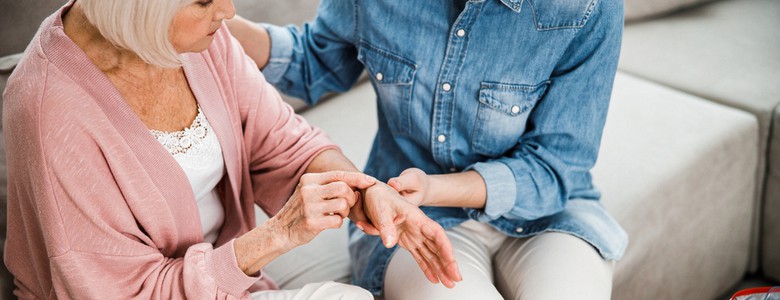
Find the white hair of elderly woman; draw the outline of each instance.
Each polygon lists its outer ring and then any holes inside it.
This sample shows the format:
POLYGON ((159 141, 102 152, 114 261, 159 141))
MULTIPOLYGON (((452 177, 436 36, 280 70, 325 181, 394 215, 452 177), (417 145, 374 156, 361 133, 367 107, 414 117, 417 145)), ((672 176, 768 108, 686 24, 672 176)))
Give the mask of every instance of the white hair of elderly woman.
POLYGON ((132 51, 147 63, 166 68, 175 68, 181 66, 181 60, 169 37, 169 29, 177 12, 193 0, 79 0, 87 18, 109 42, 120 48, 132 51))

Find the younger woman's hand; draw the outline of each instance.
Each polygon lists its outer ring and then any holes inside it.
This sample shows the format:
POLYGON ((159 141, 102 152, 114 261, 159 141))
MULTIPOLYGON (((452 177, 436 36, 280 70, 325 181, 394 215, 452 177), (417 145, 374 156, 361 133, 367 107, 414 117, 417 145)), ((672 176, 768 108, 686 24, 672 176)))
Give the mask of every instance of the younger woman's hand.
POLYGON ((422 206, 428 201, 430 186, 430 177, 423 171, 417 168, 410 168, 405 170, 397 177, 392 178, 386 183, 392 187, 409 202, 417 206, 422 206))

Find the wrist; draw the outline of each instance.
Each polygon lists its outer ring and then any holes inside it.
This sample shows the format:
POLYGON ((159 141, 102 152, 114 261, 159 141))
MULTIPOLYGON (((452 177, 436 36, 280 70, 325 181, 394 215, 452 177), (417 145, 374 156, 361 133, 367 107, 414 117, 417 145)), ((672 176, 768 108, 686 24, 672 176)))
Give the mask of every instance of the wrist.
POLYGON ((280 255, 289 251, 303 244, 296 239, 296 235, 289 226, 285 226, 282 221, 274 216, 267 221, 256 228, 256 230, 259 230, 266 239, 266 242, 272 250, 280 255))
POLYGON ((446 180, 442 180, 441 175, 433 175, 425 174, 427 185, 425 192, 421 198, 421 203, 417 206, 438 206, 436 199, 441 199, 441 190, 444 184, 446 184, 446 180))
POLYGON ((238 266, 244 273, 250 276, 256 273, 271 261, 282 254, 288 251, 283 243, 279 243, 278 233, 267 227, 261 225, 234 240, 234 252, 238 266))

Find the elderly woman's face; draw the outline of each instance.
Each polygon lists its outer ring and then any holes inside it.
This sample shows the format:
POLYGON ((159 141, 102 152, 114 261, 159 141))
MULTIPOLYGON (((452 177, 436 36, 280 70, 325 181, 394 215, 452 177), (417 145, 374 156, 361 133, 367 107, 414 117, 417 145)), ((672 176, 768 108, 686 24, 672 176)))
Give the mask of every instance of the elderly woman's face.
POLYGON ((223 20, 232 18, 235 14, 235 9, 231 0, 192 0, 194 1, 182 8, 175 16, 170 31, 171 42, 175 48, 179 53, 190 52, 201 52, 208 48, 212 40, 214 35, 221 25, 223 20))

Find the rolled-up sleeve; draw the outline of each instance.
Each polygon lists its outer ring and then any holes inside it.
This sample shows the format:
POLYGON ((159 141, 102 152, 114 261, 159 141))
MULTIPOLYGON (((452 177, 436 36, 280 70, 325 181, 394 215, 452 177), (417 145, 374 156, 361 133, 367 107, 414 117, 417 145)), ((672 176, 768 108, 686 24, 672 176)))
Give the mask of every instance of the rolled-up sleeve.
POLYGON ((267 24, 261 24, 269 33, 271 41, 271 54, 270 61, 263 71, 268 81, 283 93, 300 98, 309 104, 314 104, 326 93, 346 91, 356 83, 364 67, 357 58, 356 39, 355 10, 353 1, 323 1, 320 5, 317 16, 314 20, 301 26, 278 26, 267 24))
POLYGON ((485 162, 481 163, 477 163, 466 170, 473 170, 479 173, 485 182, 488 200, 484 210, 476 209, 467 209, 471 217, 481 222, 488 222, 496 219, 510 212, 515 205, 518 184, 515 179, 511 169, 507 165, 500 162, 485 162))
POLYGON ((263 70, 263 72, 268 82, 275 85, 281 81, 283 76, 288 69, 292 60, 293 54, 294 38, 290 28, 274 26, 270 24, 260 24, 268 31, 272 44, 270 58, 268 63, 263 70))

